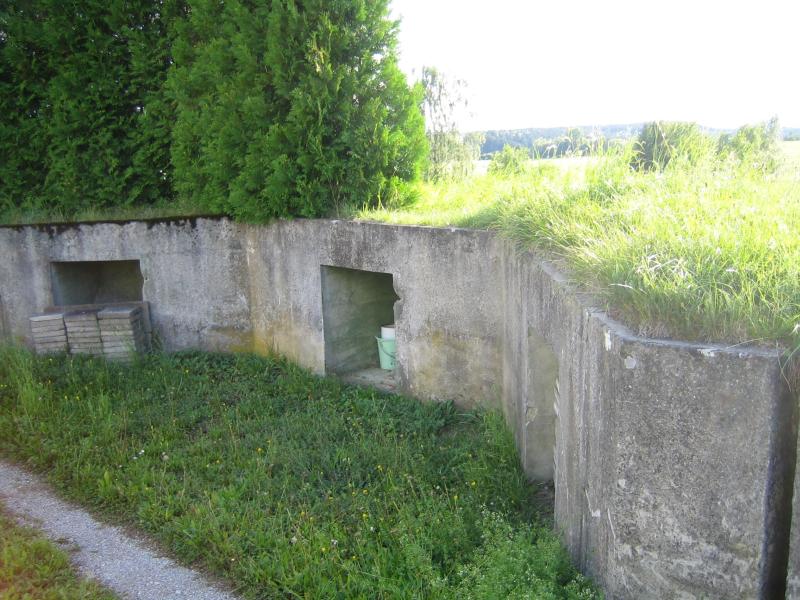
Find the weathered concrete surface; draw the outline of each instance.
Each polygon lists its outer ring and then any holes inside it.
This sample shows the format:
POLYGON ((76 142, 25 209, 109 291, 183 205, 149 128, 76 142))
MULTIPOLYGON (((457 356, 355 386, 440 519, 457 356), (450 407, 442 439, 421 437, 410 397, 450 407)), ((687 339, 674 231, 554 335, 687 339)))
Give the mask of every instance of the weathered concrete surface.
MULTIPOLYGON (((787 578, 786 583, 786 598, 789 600, 800 600, 800 474, 795 473, 793 489, 792 512, 792 518, 790 534, 790 543, 787 578)), ((800 377, 800 365, 795 364, 793 373, 787 375, 791 381, 797 381, 800 377)), ((796 466, 800 466, 800 443, 797 444, 796 466)))
MULTIPOLYGON (((63 260, 139 260, 144 279, 143 299, 151 304, 155 329, 167 349, 198 348, 277 352, 320 374, 337 366, 336 352, 354 350, 335 342, 337 309, 354 300, 340 298, 349 286, 323 286, 323 271, 327 267, 388 275, 399 299, 394 305, 397 340, 397 390, 425 399, 451 399, 463 406, 501 406, 515 435, 525 471, 533 478, 556 480, 556 522, 577 564, 600 582, 610 598, 780 598, 786 576, 791 495, 796 449, 797 404, 780 373, 779 352, 641 339, 593 307, 592 300, 577 293, 559 272, 534 255, 519 252, 490 232, 331 221, 280 221, 264 227, 235 225, 226 220, 198 219, 164 222, 0 228, 0 316, 7 335, 27 337, 27 317, 53 302, 48 263, 63 260)), ((364 285, 352 288, 363 307, 376 300, 375 291, 364 285)), ((790 576, 800 580, 800 540, 796 543, 790 576)), ((374 343, 373 335, 365 330, 363 343, 374 343)), ((377 302, 388 306, 390 292, 377 302)))
MULTIPOLYGON (((498 243, 489 232, 389 226, 341 221, 282 221, 267 227, 249 227, 247 247, 254 333, 257 349, 278 352, 321 374, 326 368, 321 270, 324 266, 391 274, 398 299, 394 306, 397 340, 398 384, 401 391, 426 399, 452 399, 467 407, 482 403, 499 405, 500 390, 497 375, 501 370, 500 256, 498 243)), ((374 344, 373 333, 367 343, 374 344)))
POLYGON ((134 222, 0 228, 0 286, 7 296, 5 300, 9 329, 13 335, 28 341, 27 317, 54 303, 50 263, 58 261, 100 261, 139 260, 143 278, 142 299, 151 303, 153 327, 167 350, 197 347, 216 349, 248 349, 252 347, 252 332, 248 299, 249 291, 241 228, 225 220, 188 219, 151 222, 134 222))
MULTIPOLYGON (((507 325, 505 402, 523 449, 530 445, 525 436, 549 434, 551 397, 539 391, 513 359, 521 353, 532 359, 544 344, 558 359, 555 469, 556 519, 573 557, 582 569, 597 579, 611 598, 781 598, 784 579, 796 432, 795 402, 781 377, 779 352, 641 339, 603 314, 573 290, 559 273, 531 255, 508 253, 506 267, 507 321, 518 315, 521 322, 507 325)), ((532 360, 527 369, 537 369, 532 360)))

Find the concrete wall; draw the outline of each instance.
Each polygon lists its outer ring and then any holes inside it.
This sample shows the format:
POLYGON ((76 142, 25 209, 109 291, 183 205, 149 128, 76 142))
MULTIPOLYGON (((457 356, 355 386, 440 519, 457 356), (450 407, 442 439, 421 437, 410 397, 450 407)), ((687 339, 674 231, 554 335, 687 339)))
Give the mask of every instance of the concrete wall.
MULTIPOLYGON (((6 334, 28 339, 27 317, 53 303, 49 266, 50 261, 139 260, 143 277, 142 297, 151 304, 154 327, 168 350, 193 347, 280 353, 321 374, 349 352, 347 307, 388 307, 394 298, 399 389, 423 399, 451 399, 463 406, 501 406, 515 434, 525 470, 533 478, 555 480, 556 522, 576 563, 602 585, 610 598, 765 598, 781 596, 786 572, 796 447, 796 401, 781 374, 778 351, 702 345, 639 338, 592 306, 592 300, 577 293, 557 270, 532 254, 519 252, 489 232, 329 221, 282 221, 263 227, 235 225, 225 220, 191 220, 0 228, 0 319, 6 334), (393 290, 381 283, 390 276, 393 290)), ((790 567, 789 576, 800 582, 800 568, 790 567)))
MULTIPOLYGON (((796 474, 794 479, 792 509, 793 518, 791 524, 786 596, 790 600, 800 600, 800 475, 796 474)), ((800 387, 800 362, 795 361, 784 365, 784 375, 787 380, 792 382, 795 389, 800 387)), ((797 447, 796 464, 800 467, 800 442, 797 447)))
POLYGON ((555 459, 556 521, 578 566, 601 582, 611 598, 781 598, 786 566, 796 434, 796 402, 782 378, 778 352, 639 338, 592 306, 590 300, 576 293, 553 267, 529 254, 506 254, 506 365, 504 402, 529 467, 540 466, 526 454, 530 437, 549 437, 555 412, 555 459), (555 405, 536 388, 537 369, 555 381, 555 405), (557 357, 557 377, 548 376, 553 360, 536 356, 557 357))
POLYGON ((339 221, 282 221, 267 227, 249 227, 247 234, 254 343, 257 350, 278 352, 319 373, 325 372, 325 346, 323 316, 321 265, 390 274, 399 300, 393 305, 397 339, 398 383, 403 391, 424 399, 452 399, 467 407, 483 402, 499 406, 502 362, 500 344, 502 319, 499 276, 501 255, 499 243, 488 232, 409 227, 395 227, 339 221))
POLYGON ((151 302, 153 327, 167 350, 194 347, 221 349, 250 349, 252 345, 248 282, 242 228, 227 221, 192 219, 172 221, 105 223, 90 225, 0 227, 0 292, 3 296, 10 334, 30 342, 28 318, 32 314, 54 304, 50 263, 64 261, 102 261, 139 260, 143 278, 142 299, 151 302))

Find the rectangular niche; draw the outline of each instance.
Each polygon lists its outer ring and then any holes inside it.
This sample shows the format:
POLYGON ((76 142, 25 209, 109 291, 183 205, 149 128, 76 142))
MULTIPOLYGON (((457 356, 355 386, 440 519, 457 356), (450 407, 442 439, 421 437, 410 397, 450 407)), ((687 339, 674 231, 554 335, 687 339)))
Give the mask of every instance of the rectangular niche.
POLYGON ((139 260, 115 260, 113 261, 95 261, 51 262, 51 276, 54 305, 58 306, 128 302, 141 302, 143 298, 143 279, 139 260))
MULTIPOLYGON (((343 375, 379 369, 379 361, 376 338, 380 335, 380 326, 394 323, 394 304, 399 298, 394 289, 392 274, 336 267, 322 266, 321 272, 325 357, 325 372, 343 375)), ((391 371, 385 371, 387 378, 391 376, 391 371)))

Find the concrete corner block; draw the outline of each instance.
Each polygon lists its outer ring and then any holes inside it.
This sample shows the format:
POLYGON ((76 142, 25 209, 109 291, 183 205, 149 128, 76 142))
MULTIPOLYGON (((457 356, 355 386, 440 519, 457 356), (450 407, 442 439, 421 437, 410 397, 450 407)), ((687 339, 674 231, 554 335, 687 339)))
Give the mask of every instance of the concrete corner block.
POLYGON ((592 526, 608 529, 611 542, 606 574, 608 589, 615 597, 667 597, 680 591, 697 596, 741 598, 763 596, 764 591, 780 586, 781 534, 775 528, 786 527, 785 499, 779 499, 790 472, 775 456, 784 451, 792 430, 793 410, 780 383, 778 356, 749 355, 717 349, 713 354, 687 346, 627 339, 620 342, 607 390, 611 393, 606 418, 613 423, 614 446, 608 450, 614 466, 600 490, 607 519, 592 526))

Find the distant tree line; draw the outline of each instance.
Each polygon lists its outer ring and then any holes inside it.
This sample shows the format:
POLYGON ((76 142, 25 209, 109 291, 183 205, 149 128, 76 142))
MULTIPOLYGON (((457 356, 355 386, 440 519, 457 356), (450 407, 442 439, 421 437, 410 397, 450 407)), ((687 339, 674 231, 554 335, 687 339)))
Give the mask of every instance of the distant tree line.
POLYGON ((515 148, 527 148, 532 157, 554 158, 563 156, 592 153, 607 144, 608 140, 621 139, 628 139, 638 134, 644 124, 609 125, 600 127, 573 127, 533 128, 510 130, 490 130, 482 133, 486 137, 481 147, 481 158, 489 158, 493 153, 501 151, 506 145, 515 148))
POLYGON ((388 0, 87 0, 78 3, 59 0, 6 0, 0 10, 0 210, 44 209, 67 216, 88 208, 144 205, 179 199, 202 210, 217 211, 251 221, 294 215, 319 217, 347 206, 374 205, 404 195, 407 184, 421 177, 427 150, 420 88, 411 88, 396 63, 397 24, 388 17, 388 0))
MULTIPOLYGON (((526 149, 532 158, 553 158, 567 156, 593 154, 611 144, 637 137, 649 124, 643 123, 608 125, 597 127, 577 127, 533 128, 509 130, 490 130, 483 133, 485 139, 480 149, 481 157, 487 159, 507 146, 526 149)), ((784 128, 777 133, 784 140, 800 140, 800 128, 784 128)), ((735 136, 739 130, 704 128, 705 133, 723 138, 735 136)))

